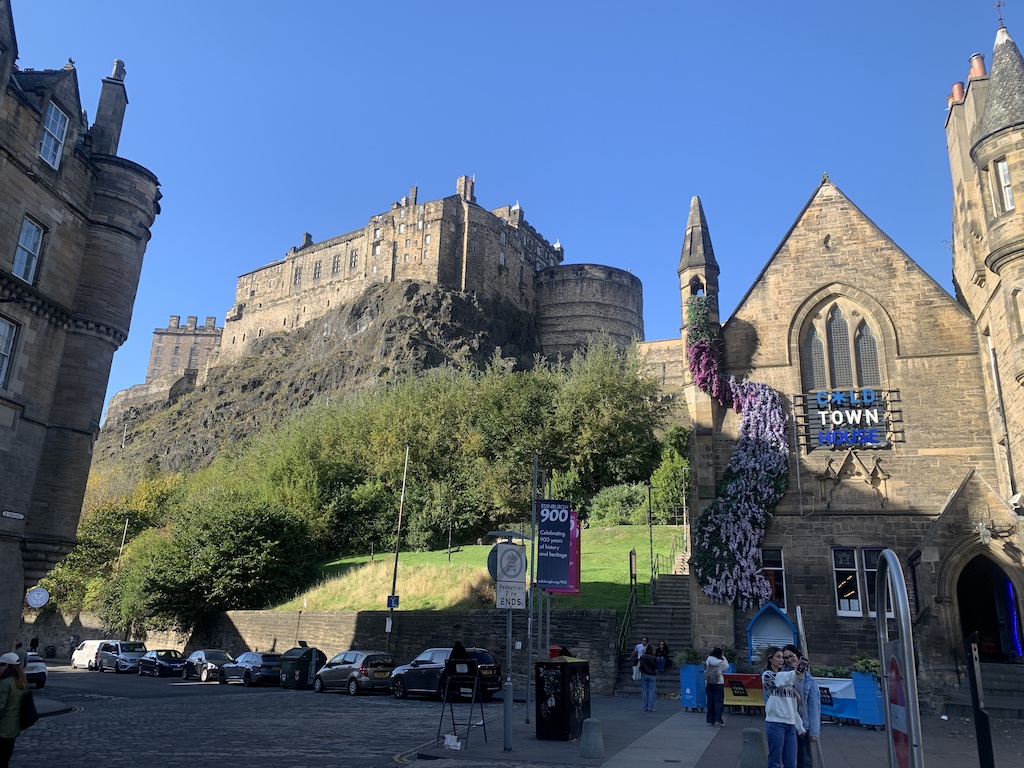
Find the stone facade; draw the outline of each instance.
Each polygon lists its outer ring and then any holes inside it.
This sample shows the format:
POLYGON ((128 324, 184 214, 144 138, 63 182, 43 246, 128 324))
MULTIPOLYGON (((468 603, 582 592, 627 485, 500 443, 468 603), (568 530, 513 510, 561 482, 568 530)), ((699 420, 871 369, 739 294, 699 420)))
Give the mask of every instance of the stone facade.
POLYGON ((185 325, 181 325, 180 316, 171 315, 168 327, 155 329, 146 379, 147 384, 157 380, 175 381, 183 376, 189 370, 197 371, 206 369, 208 359, 220 342, 222 330, 216 326, 216 317, 207 316, 203 326, 198 326, 196 316, 188 316, 185 325))
POLYGON ((20 70, 10 2, 0 0, 0 153, 0 314, 0 573, 0 644, 10 648, 25 594, 73 545, 113 354, 127 337, 144 253, 159 206, 158 180, 149 170, 116 155, 126 103, 124 64, 116 61, 111 76, 103 80, 96 120, 91 127, 85 122, 73 63, 56 70, 20 70))
POLYGON ((412 281, 509 301, 514 307, 536 315, 541 344, 552 356, 579 348, 593 333, 605 332, 624 347, 634 339, 643 339, 642 292, 639 280, 626 271, 597 265, 563 265, 564 251, 559 243, 552 244, 528 223, 519 204, 487 210, 476 204, 474 179, 460 176, 455 195, 421 204, 416 187, 384 213, 371 216, 365 227, 318 243, 308 234, 281 259, 239 277, 233 306, 227 313, 220 347, 210 360, 210 366, 231 362, 251 352, 255 339, 300 327, 319 319, 332 309, 355 300, 373 283, 412 281))
MULTIPOLYGON (((978 55, 973 59, 969 86, 955 85, 947 125, 954 194, 953 261, 957 298, 950 297, 825 176, 781 245, 723 325, 715 308, 718 269, 699 199, 693 202, 678 272, 682 298, 703 294, 712 300, 712 324, 718 335, 725 374, 767 383, 781 394, 790 420, 789 483, 761 542, 766 571, 775 586, 775 602, 795 625, 798 605, 815 662, 848 666, 855 651, 877 652, 874 571, 880 549, 889 548, 899 556, 908 588, 923 708, 931 708, 958 684, 965 667, 964 638, 977 630, 982 660, 1022 664, 1024 584, 1021 484, 1024 467, 1024 220, 1017 201, 1024 201, 1024 61, 1005 29, 999 29, 991 76, 978 55), (839 406, 828 402, 839 391, 847 400, 839 406)), ((739 435, 740 416, 696 389, 686 369, 685 347, 653 341, 642 346, 654 371, 683 390, 693 426, 694 523, 712 500, 739 435)), ((757 613, 714 604, 694 585, 692 640, 720 637, 731 622, 730 642, 747 651, 758 642, 757 613)))

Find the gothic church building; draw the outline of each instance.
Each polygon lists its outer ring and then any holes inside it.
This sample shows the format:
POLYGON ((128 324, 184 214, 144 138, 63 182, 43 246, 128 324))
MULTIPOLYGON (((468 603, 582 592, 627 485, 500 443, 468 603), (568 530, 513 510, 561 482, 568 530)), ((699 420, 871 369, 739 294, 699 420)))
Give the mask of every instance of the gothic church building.
MULTIPOLYGON (((825 176, 730 318, 721 324, 716 307, 719 269, 701 202, 694 197, 678 270, 683 303, 693 294, 707 295, 726 375, 767 383, 781 394, 789 417, 789 480, 761 544, 763 572, 773 588, 773 602, 795 626, 798 605, 815 664, 849 666, 855 652, 876 650, 875 574, 881 550, 891 548, 902 562, 914 624, 922 704, 948 695, 964 671, 964 638, 977 631, 982 661, 1005 664, 1024 663, 1024 473, 1024 58, 1004 27, 999 28, 989 74, 980 54, 972 58, 968 83, 953 86, 946 127, 953 184, 953 261, 956 296, 950 296, 825 176)), ((683 388, 694 429, 692 525, 713 498, 738 436, 740 416, 699 390, 686 369, 683 341, 644 344, 655 371, 683 388)), ((755 655, 757 613, 713 602, 694 586, 693 647, 729 644, 755 655)))

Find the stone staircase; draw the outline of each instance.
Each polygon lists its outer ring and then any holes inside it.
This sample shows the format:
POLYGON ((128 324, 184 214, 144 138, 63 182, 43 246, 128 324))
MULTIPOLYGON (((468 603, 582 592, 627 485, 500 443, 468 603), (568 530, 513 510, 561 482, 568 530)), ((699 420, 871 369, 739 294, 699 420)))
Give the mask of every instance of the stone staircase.
MULTIPOLYGON (((1024 720, 1024 664, 1001 664, 983 663, 981 667, 985 709, 991 719, 1024 720)), ((945 713, 950 716, 973 717, 973 709, 969 683, 965 677, 959 692, 953 695, 945 705, 945 713)))
MULTIPOLYGON (((673 656, 689 646, 691 639, 690 580, 688 575, 664 574, 659 576, 655 593, 656 605, 638 606, 628 645, 629 650, 621 654, 615 692, 617 696, 640 696, 640 683, 632 680, 631 649, 645 634, 655 647, 662 639, 668 644, 673 656)), ((659 680, 658 696, 677 696, 679 692, 678 666, 674 665, 659 680)))

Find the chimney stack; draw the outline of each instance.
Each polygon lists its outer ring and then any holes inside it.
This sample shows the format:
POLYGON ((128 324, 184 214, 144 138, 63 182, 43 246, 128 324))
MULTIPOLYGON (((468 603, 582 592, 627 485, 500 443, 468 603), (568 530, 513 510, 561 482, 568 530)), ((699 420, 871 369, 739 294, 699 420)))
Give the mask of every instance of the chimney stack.
POLYGON ((975 53, 970 58, 970 67, 968 79, 972 79, 987 76, 984 60, 984 54, 980 53, 975 53))

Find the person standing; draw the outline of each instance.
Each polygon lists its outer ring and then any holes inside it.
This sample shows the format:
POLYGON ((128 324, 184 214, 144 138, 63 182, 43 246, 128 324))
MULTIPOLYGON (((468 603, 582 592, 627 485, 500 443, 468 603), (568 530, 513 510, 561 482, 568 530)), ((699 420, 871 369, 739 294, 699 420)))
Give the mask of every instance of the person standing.
POLYGON ((641 676, 642 707, 645 712, 655 712, 656 685, 657 679, 657 664, 652 645, 648 645, 641 656, 638 664, 641 676))
POLYGON ((708 725, 724 727, 724 680, 723 673, 728 669, 729 663, 724 657, 724 653, 722 647, 715 647, 705 661, 705 679, 707 706, 706 710, 707 714, 706 719, 708 725))
POLYGON ((804 732, 799 710, 797 687, 802 683, 803 673, 797 670, 785 670, 784 649, 770 645, 765 651, 765 669, 762 674, 762 682, 765 700, 765 729, 768 746, 767 768, 796 768, 797 735, 804 732))
POLYGON ((28 686, 19 658, 16 653, 10 652, 0 655, 0 768, 8 768, 16 739, 20 732, 21 699, 28 686))
POLYGON ((29 652, 34 653, 38 653, 39 643, 39 639, 37 636, 33 636, 30 641, 29 648, 29 652))
POLYGON ((814 768, 814 755, 821 727, 820 690, 815 679, 810 672, 808 659, 804 658, 800 649, 791 643, 783 648, 784 660, 787 668, 803 671, 803 680, 797 687, 799 695, 799 711, 804 731, 797 739, 797 768, 814 768))

